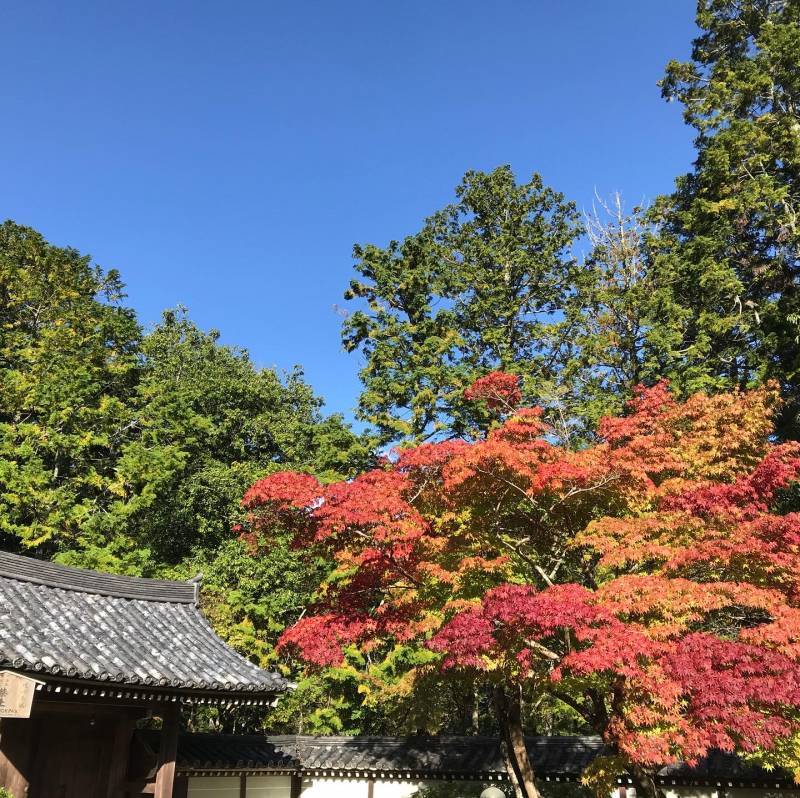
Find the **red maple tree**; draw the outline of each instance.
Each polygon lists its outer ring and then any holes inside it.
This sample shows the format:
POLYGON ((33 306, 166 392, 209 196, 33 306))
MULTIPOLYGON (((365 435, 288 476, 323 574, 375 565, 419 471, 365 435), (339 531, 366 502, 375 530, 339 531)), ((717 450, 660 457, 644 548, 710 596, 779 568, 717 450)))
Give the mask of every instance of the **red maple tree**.
POLYGON ((623 416, 601 421, 595 444, 575 452, 555 444, 538 409, 514 407, 519 400, 516 378, 494 373, 472 387, 469 396, 499 406, 507 415, 483 440, 430 443, 402 451, 352 481, 323 485, 305 474, 277 474, 255 483, 243 500, 250 513, 247 533, 256 551, 276 521, 294 530, 297 544, 330 557, 336 565, 310 612, 284 634, 280 645, 318 668, 338 664, 349 646, 380 660, 401 646, 431 655, 410 668, 471 677, 491 685, 509 773, 520 797, 538 796, 524 742, 520 703, 522 688, 543 692, 569 706, 612 747, 642 788, 654 793, 657 768, 678 760, 694 761, 713 748, 741 752, 764 751, 800 732, 800 514, 781 510, 800 471, 800 444, 776 444, 770 439, 777 399, 774 388, 676 401, 665 383, 639 390, 623 416))

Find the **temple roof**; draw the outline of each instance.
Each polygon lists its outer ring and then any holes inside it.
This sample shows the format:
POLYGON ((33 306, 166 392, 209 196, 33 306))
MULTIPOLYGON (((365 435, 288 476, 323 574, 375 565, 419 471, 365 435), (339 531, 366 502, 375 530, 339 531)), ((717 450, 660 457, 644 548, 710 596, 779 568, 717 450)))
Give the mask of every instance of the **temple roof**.
MULTIPOLYGON (((186 771, 199 770, 248 769, 282 770, 291 766, 302 771, 372 771, 392 773, 471 775, 505 772, 497 737, 441 736, 381 737, 372 736, 344 737, 229 735, 194 733, 183 735, 179 739, 178 768, 186 771)), ((527 740, 532 761, 537 769, 550 774, 577 775, 604 749, 599 737, 532 737, 527 740)))
MULTIPOLYGON (((339 737, 232 735, 194 733, 181 735, 178 744, 177 769, 184 774, 265 773, 289 772, 363 778, 371 774, 394 778, 455 778, 459 779, 506 778, 498 738, 477 736, 339 737)), ((794 783, 789 775, 776 771, 770 772, 749 764, 732 754, 713 751, 693 767, 683 764, 664 767, 656 779, 663 784, 714 784, 787 786, 794 783)), ((529 755, 538 778, 553 781, 575 781, 596 757, 609 752, 601 738, 593 736, 526 737, 529 755)), ((158 732, 144 732, 141 739, 152 752, 158 749, 158 732)))
POLYGON ((288 686, 280 675, 262 670, 231 649, 216 635, 198 608, 198 583, 145 579, 98 573, 0 552, 0 667, 16 670, 46 681, 90 682, 96 685, 146 687, 152 692, 194 693, 267 699, 288 686))

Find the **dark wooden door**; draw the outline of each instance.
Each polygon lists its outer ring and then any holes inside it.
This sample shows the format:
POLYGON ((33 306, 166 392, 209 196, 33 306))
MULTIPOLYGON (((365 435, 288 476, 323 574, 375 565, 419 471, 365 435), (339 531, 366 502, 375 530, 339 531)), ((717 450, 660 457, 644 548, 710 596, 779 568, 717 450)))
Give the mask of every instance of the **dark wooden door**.
POLYGON ((98 716, 77 715, 50 715, 42 719, 34 756, 34 766, 28 798, 107 798, 115 729, 114 718, 98 716))

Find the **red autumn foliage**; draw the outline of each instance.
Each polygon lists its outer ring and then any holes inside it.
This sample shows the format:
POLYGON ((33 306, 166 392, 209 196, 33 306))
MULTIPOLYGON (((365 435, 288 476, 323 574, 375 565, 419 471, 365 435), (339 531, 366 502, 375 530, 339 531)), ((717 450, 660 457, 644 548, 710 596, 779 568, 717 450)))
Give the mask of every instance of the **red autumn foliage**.
POLYGON ((249 508, 261 507, 272 504, 279 506, 291 507, 298 510, 305 510, 311 508, 320 495, 321 486, 316 478, 306 474, 290 472, 279 472, 260 480, 252 485, 245 494, 242 502, 244 507, 249 508))
POLYGON ((511 410, 520 404, 522 395, 519 383, 519 378, 515 375, 499 371, 494 371, 474 381, 475 382, 464 391, 465 398, 471 401, 486 401, 487 406, 491 409, 500 409, 511 410))
POLYGON ((715 635, 688 631, 704 614, 714 609, 747 605, 747 590, 734 585, 727 590, 680 580, 648 581, 649 577, 627 577, 639 583, 593 592, 572 584, 550 587, 539 593, 529 586, 503 586, 487 593, 480 606, 458 614, 430 640, 430 647, 444 654, 443 667, 487 669, 503 662, 506 671, 530 677, 544 672, 556 687, 563 680, 591 677, 606 681, 606 689, 621 710, 611 717, 606 733, 630 759, 644 765, 658 765, 674 760, 678 742, 681 757, 691 761, 705 754, 709 747, 749 751, 771 747, 775 738, 796 732, 796 722, 785 708, 800 706, 800 662, 768 647, 723 639, 715 635))
POLYGON ((307 660, 319 666, 334 665, 341 661, 341 651, 343 646, 359 641, 372 631, 370 623, 353 618, 349 619, 333 613, 316 615, 288 630, 283 637, 283 646, 296 646, 302 649, 307 660))
MULTIPOLYGON (((577 452, 554 445, 539 410, 519 409, 481 441, 431 443, 398 452, 396 458, 351 481, 322 486, 307 475, 275 474, 255 484, 244 498, 250 514, 247 534, 267 537, 270 524, 285 524, 311 553, 328 555, 335 566, 310 613, 284 634, 279 647, 321 668, 342 662, 347 646, 356 646, 377 663, 401 646, 437 653, 443 678, 457 671, 497 684, 521 684, 567 702, 630 761, 646 767, 703 756, 711 747, 742 751, 768 749, 800 728, 800 513, 777 511, 776 500, 800 478, 800 445, 771 443, 775 388, 679 401, 663 383, 638 391, 625 416, 601 421, 598 443, 577 452)), ((511 405, 519 398, 517 377, 493 373, 472 386, 469 397, 511 405)))

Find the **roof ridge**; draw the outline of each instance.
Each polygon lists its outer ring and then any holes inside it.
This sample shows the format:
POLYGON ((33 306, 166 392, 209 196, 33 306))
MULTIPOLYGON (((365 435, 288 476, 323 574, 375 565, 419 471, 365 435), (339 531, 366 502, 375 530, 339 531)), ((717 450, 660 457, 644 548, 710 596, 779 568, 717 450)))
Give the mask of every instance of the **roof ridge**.
MULTIPOLYGON (((354 737, 298 735, 268 735, 262 745, 257 744, 259 737, 189 733, 180 737, 178 745, 178 770, 185 775, 219 775, 223 773, 285 773, 288 768, 301 775, 365 778, 364 774, 384 774, 383 777, 415 780, 433 778, 483 780, 489 773, 493 779, 505 773, 497 737, 482 737, 462 735, 441 736, 437 735, 354 737), (394 740, 398 746, 375 745, 370 753, 368 745, 349 747, 341 743, 348 739, 363 743, 394 740), (474 742, 462 750, 443 744, 454 738, 474 742), (328 746, 303 745, 303 740, 329 742, 328 746), (416 739, 420 744, 418 748, 403 745, 409 739, 416 739), (488 740, 494 741, 494 750, 486 751, 483 744, 488 740), (300 743, 296 748, 290 743, 299 737, 300 743)), ((659 785, 712 785, 723 783, 738 787, 784 788, 792 784, 791 775, 780 771, 769 772, 751 765, 732 754, 713 750, 693 767, 683 763, 658 768, 655 777, 659 785)), ((577 782, 587 766, 604 752, 601 738, 595 735, 527 736, 531 758, 539 776, 558 782, 577 782), (565 743, 584 743, 583 746, 561 745, 565 743)))
MULTIPOLYGON (((265 735, 266 740, 288 739, 293 738, 299 742, 318 743, 346 743, 350 742, 361 745, 367 745, 376 742, 386 742, 402 744, 415 740, 450 744, 457 743, 471 744, 478 743, 499 743, 499 736, 487 735, 464 735, 412 734, 410 735, 357 735, 353 736, 341 735, 265 735)), ((555 739, 560 743, 574 742, 598 744, 604 744, 601 736, 597 735, 526 735, 525 739, 529 742, 538 742, 542 741, 552 744, 555 739)))
POLYGON ((96 594, 111 597, 132 599, 144 601, 183 604, 197 604, 197 583, 143 578, 112 574, 67 566, 55 563, 0 551, 0 578, 28 582, 52 588, 70 591, 96 594))

